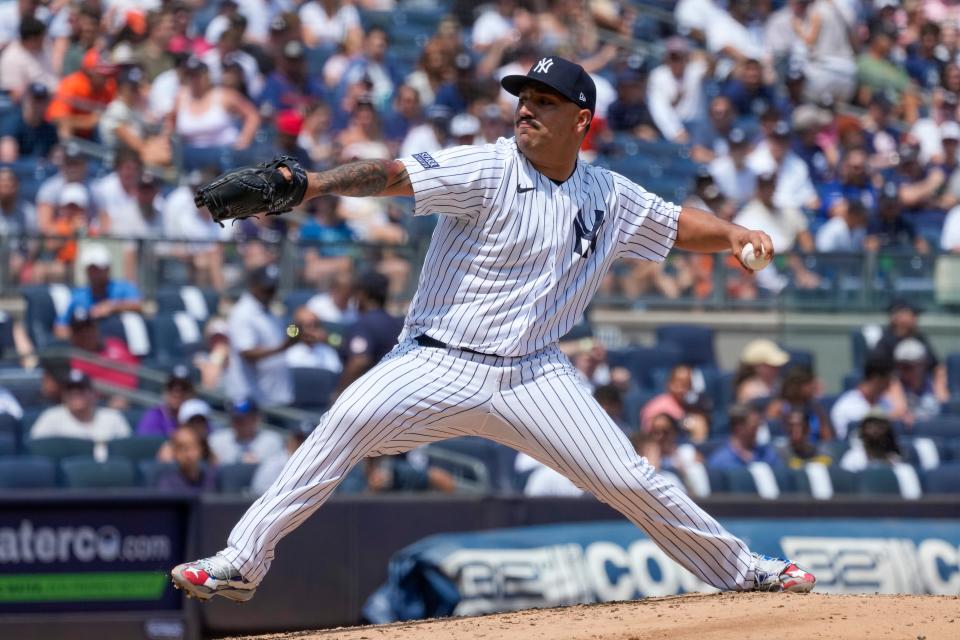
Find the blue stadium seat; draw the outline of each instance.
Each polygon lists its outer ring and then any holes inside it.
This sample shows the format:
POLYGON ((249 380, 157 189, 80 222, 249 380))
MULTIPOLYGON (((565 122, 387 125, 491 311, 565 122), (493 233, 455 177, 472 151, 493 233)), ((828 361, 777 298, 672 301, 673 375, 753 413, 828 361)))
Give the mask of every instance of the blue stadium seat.
POLYGON ((946 356, 945 363, 947 369, 948 387, 952 396, 960 396, 960 353, 951 353, 946 356))
POLYGON ((347 474, 334 491, 338 494, 359 494, 365 492, 367 487, 366 475, 365 475, 362 462, 354 466, 347 474))
POLYGON ((242 493, 249 490, 254 474, 258 465, 254 464, 238 463, 233 464, 223 465, 219 467, 219 488, 221 492, 228 493, 242 493))
POLYGON ((960 462, 952 462, 941 466, 925 473, 925 492, 929 494, 960 494, 960 462))
POLYGON ((25 441, 24 448, 30 455, 42 456, 58 462, 65 458, 81 456, 88 457, 93 456, 94 442, 86 439, 59 437, 43 438, 29 439, 25 441))
POLYGON ((913 433, 918 436, 924 436, 944 438, 955 438, 960 437, 960 416, 941 416, 936 418, 916 423, 913 429, 913 433))
POLYGON ((64 459, 61 463, 61 468, 66 486, 73 488, 111 488, 132 487, 136 485, 136 475, 134 466, 131 461, 121 458, 113 458, 104 462, 98 462, 92 458, 86 457, 72 457, 64 459))
POLYGON ((181 287, 164 287, 159 289, 156 294, 157 313, 187 312, 199 322, 204 323, 208 318, 217 313, 219 302, 219 293, 214 290, 204 289, 194 286, 185 286, 181 287))
POLYGON ((668 346, 649 347, 635 346, 620 350, 611 350, 608 354, 608 361, 611 366, 621 366, 626 368, 641 389, 659 392, 663 389, 656 389, 652 372, 656 369, 669 369, 680 363, 682 356, 681 352, 674 347, 668 346))
POLYGON ((107 445, 109 458, 120 457, 136 462, 154 459, 158 451, 167 439, 163 436, 131 436, 124 438, 120 438, 109 441, 107 445))
POLYGON ((737 468, 724 471, 724 483, 729 493, 757 495, 758 491, 753 477, 747 469, 743 468, 737 468))
POLYGON ((496 491, 510 492, 516 489, 514 463, 517 453, 513 449, 486 439, 472 436, 446 440, 429 445, 429 449, 443 449, 475 458, 484 464, 487 468, 492 488, 496 491))
POLYGON ((858 492, 862 494, 875 495, 900 495, 900 485, 896 475, 890 466, 874 466, 866 469, 856 474, 858 492))
POLYGON ((12 449, 11 453, 15 453, 19 446, 22 428, 19 420, 8 414, 4 413, 0 415, 0 441, 4 441, 9 442, 12 449))
POLYGON ((805 367, 815 372, 815 359, 812 351, 800 349, 785 348, 790 357, 787 363, 782 370, 787 371, 795 367, 805 367))
POLYGON ((170 313, 159 313, 150 321, 151 341, 154 346, 153 353, 154 360, 162 366, 169 366, 180 363, 189 363, 194 355, 203 347, 203 336, 200 324, 195 318, 185 311, 178 311, 170 313))
POLYGON ((16 355, 15 345, 13 335, 13 330, 14 322, 11 316, 4 311, 0 310, 0 357, 12 356, 16 355))
POLYGON ((38 352, 57 342, 53 335, 54 324, 58 316, 66 312, 69 305, 71 295, 69 288, 64 285, 57 285, 24 287, 21 292, 26 303, 25 320, 29 336, 38 352))
POLYGON ((851 494, 857 492, 859 487, 856 474, 850 472, 842 469, 836 466, 829 467, 829 474, 833 489, 836 494, 851 494))
POLYGON ((172 469, 175 465, 169 462, 162 462, 152 459, 139 460, 136 465, 140 483, 144 487, 156 487, 158 477, 168 469, 172 469))
POLYGON ((714 347, 715 332, 713 328, 694 325, 675 324, 659 326, 656 330, 656 337, 658 346, 670 345, 679 351, 683 362, 698 367, 714 367, 716 363, 714 347))
POLYGON ((316 293, 316 291, 311 289, 302 289, 300 290, 295 290, 285 295, 283 299, 284 307, 288 316, 292 316, 292 315, 296 309, 306 304, 316 293))
POLYGON ((18 456, 0 459, 0 489, 27 489, 52 488, 56 486, 56 466, 49 458, 30 456, 18 456))
POLYGON ((301 367, 293 367, 291 371, 293 383, 293 406, 304 409, 326 410, 330 405, 330 397, 339 379, 339 374, 324 369, 301 367))
POLYGON ((125 343, 131 354, 140 358, 145 358, 151 355, 151 342, 150 330, 145 318, 141 314, 129 311, 104 318, 98 321, 98 326, 101 336, 117 338, 125 343))
POLYGON ((16 454, 18 449, 18 444, 15 436, 7 433, 0 433, 0 457, 5 456, 12 456, 16 454))

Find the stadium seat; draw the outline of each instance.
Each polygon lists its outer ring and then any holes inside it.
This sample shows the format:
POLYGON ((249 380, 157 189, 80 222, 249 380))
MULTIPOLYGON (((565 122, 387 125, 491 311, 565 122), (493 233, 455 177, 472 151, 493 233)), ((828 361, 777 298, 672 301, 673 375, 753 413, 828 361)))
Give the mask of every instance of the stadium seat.
POLYGON ((681 362, 682 354, 676 347, 669 345, 664 346, 650 347, 635 346, 620 350, 611 350, 608 354, 608 361, 611 366, 621 366, 627 369, 640 388, 646 390, 663 391, 655 388, 653 373, 654 369, 669 369, 681 362))
POLYGON ((13 327, 14 323, 12 318, 7 312, 0 310, 0 357, 3 357, 16 355, 15 346, 13 335, 13 327))
POLYGON ((906 499, 914 499, 920 497, 920 482, 915 470, 909 465, 900 463, 892 466, 884 465, 871 466, 856 474, 857 480, 858 492, 862 494, 875 495, 898 495, 906 499))
POLYGON ((136 462, 155 459, 157 453, 166 440, 165 436, 132 436, 124 438, 120 438, 109 441, 107 445, 109 458, 120 457, 136 462))
POLYGON ((916 436, 923 436, 945 438, 953 438, 960 437, 960 416, 941 416, 930 420, 919 422, 914 425, 913 432, 916 436))
POLYGON ((25 320, 29 337, 39 352, 57 342, 53 335, 53 328, 58 316, 66 313, 71 299, 70 288, 62 284, 54 284, 47 286, 31 286, 22 288, 22 294, 26 303, 25 320))
POLYGON ((0 459, 0 489, 18 489, 51 488, 56 487, 56 466, 49 458, 34 456, 19 456, 0 459))
POLYGON ((857 475, 836 466, 831 466, 828 471, 831 484, 835 494, 851 494, 857 492, 858 488, 858 484, 857 475))
POLYGON ((716 363, 714 346, 715 332, 713 328, 694 325, 675 324, 677 325, 664 325, 657 327, 656 334, 657 346, 669 345, 676 349, 680 352, 682 362, 698 367, 715 367, 716 363))
POLYGON ((169 462, 162 462, 151 459, 144 459, 136 463, 140 484, 146 487, 155 487, 158 479, 163 472, 174 467, 174 464, 169 462))
POLYGON ((812 351, 800 349, 784 348, 789 355, 789 359, 786 365, 781 370, 788 371, 795 367, 805 367, 815 372, 815 359, 812 351))
POLYGON ((428 450, 440 449, 454 452, 471 457, 483 463, 487 470, 492 490, 497 491, 510 492, 516 490, 516 484, 514 480, 514 461, 517 454, 513 449, 486 439, 473 436, 450 439, 429 445, 428 450))
POLYGON ((960 494, 960 461, 944 464, 937 468, 926 472, 925 477, 925 492, 929 494, 960 494))
POLYGON ((293 367, 291 371, 293 383, 293 406, 303 409, 324 410, 330 406, 330 397, 339 379, 339 374, 324 369, 305 367, 293 367))
POLYGON ((493 490, 490 470, 484 460, 474 455, 432 444, 426 447, 425 451, 430 465, 442 468, 454 476, 459 490, 485 494, 493 490))
POLYGON ((794 469, 790 471, 792 484, 796 492, 817 499, 831 499, 835 493, 828 468, 823 463, 812 462, 806 464, 800 469, 794 469))
POLYGON ((946 447, 942 439, 925 436, 904 437, 899 440, 900 448, 906 462, 920 469, 927 471, 934 469, 940 465, 942 460, 948 456, 946 447))
POLYGON ((947 371, 948 385, 951 395, 955 395, 960 396, 960 353, 951 353, 946 356, 945 363, 947 371))
POLYGON ((12 456, 16 454, 18 447, 15 435, 7 433, 0 433, 0 457, 7 456, 12 456))
POLYGON ((171 366, 175 364, 190 362, 194 354, 203 347, 203 337, 200 324, 195 318, 185 311, 176 311, 171 313, 158 313, 151 321, 152 342, 155 346, 153 353, 154 360, 161 366, 171 366))
POLYGON ((317 292, 312 289, 302 289, 292 291, 285 295, 283 299, 284 307, 288 316, 292 316, 296 309, 306 304, 317 292))
POLYGON ((366 476, 364 472, 363 463, 353 466, 335 490, 337 494, 353 495, 362 493, 366 491, 367 485, 366 476))
POLYGON ((0 385, 12 394, 23 408, 48 407, 50 402, 43 396, 43 372, 39 369, 28 370, 17 368, 15 369, 0 369, 0 385))
POLYGON ((64 459, 61 463, 61 468, 66 486, 72 488, 98 488, 131 487, 136 486, 136 475, 134 466, 131 461, 121 458, 114 458, 101 463, 89 457, 72 457, 64 459))
POLYGON ((219 488, 221 492, 228 493, 242 493, 248 491, 255 472, 257 467, 257 464, 236 463, 234 464, 223 465, 219 467, 219 488))
POLYGON ((725 472, 725 485, 730 492, 752 494, 767 499, 777 499, 782 493, 793 492, 793 485, 786 470, 771 467, 768 463, 755 462, 742 469, 730 469, 725 472))
POLYGON ((58 462, 65 458, 81 456, 89 457, 93 455, 94 444, 92 440, 62 437, 50 437, 46 438, 29 439, 25 443, 25 449, 30 455, 42 456, 58 462))
POLYGON ((4 413, 0 415, 0 440, 8 440, 13 443, 14 451, 18 448, 20 439, 21 429, 20 421, 12 416, 4 413))
POLYGON ((150 333, 145 318, 139 313, 128 311, 107 317, 98 322, 100 334, 104 337, 113 337, 124 341, 132 355, 142 358, 150 356, 151 350, 150 333))
POLYGON ((156 294, 157 313, 163 313, 186 312, 200 323, 204 323, 211 316, 217 313, 219 302, 219 294, 215 291, 201 289, 195 286, 185 286, 181 287, 165 287, 158 290, 156 294))

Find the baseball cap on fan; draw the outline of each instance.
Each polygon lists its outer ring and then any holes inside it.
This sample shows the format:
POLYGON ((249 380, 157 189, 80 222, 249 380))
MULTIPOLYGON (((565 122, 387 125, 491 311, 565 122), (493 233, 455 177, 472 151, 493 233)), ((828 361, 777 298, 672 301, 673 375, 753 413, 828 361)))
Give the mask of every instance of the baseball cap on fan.
POLYGON ((508 93, 517 96, 525 85, 532 82, 546 85, 580 107, 588 109, 593 115, 596 105, 596 87, 589 75, 581 66, 558 56, 548 56, 542 58, 534 64, 526 75, 507 75, 501 81, 501 85, 508 93))

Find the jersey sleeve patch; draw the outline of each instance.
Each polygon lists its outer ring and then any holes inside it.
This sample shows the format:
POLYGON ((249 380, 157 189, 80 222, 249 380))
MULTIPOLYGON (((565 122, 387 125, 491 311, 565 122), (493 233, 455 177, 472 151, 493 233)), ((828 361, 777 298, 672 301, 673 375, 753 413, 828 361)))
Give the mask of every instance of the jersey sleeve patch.
POLYGON ((422 153, 413 154, 413 158, 425 169, 430 169, 439 168, 440 164, 427 152, 420 152, 422 153))

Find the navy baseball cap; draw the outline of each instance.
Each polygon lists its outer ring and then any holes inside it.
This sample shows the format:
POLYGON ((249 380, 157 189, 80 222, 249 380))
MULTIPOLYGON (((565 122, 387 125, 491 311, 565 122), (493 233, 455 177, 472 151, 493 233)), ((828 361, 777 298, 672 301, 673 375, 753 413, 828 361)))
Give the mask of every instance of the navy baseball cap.
POLYGON ((233 402, 229 405, 228 410, 231 415, 238 416, 243 416, 257 413, 259 409, 258 405, 254 399, 250 398, 245 398, 233 402))
POLYGON ((534 64, 526 75, 507 75, 501 81, 501 85, 508 93, 517 96, 525 85, 531 82, 536 82, 547 86, 559 93, 581 108, 587 108, 593 115, 596 104, 596 87, 589 75, 581 66, 558 56, 548 56, 542 58, 534 64))

